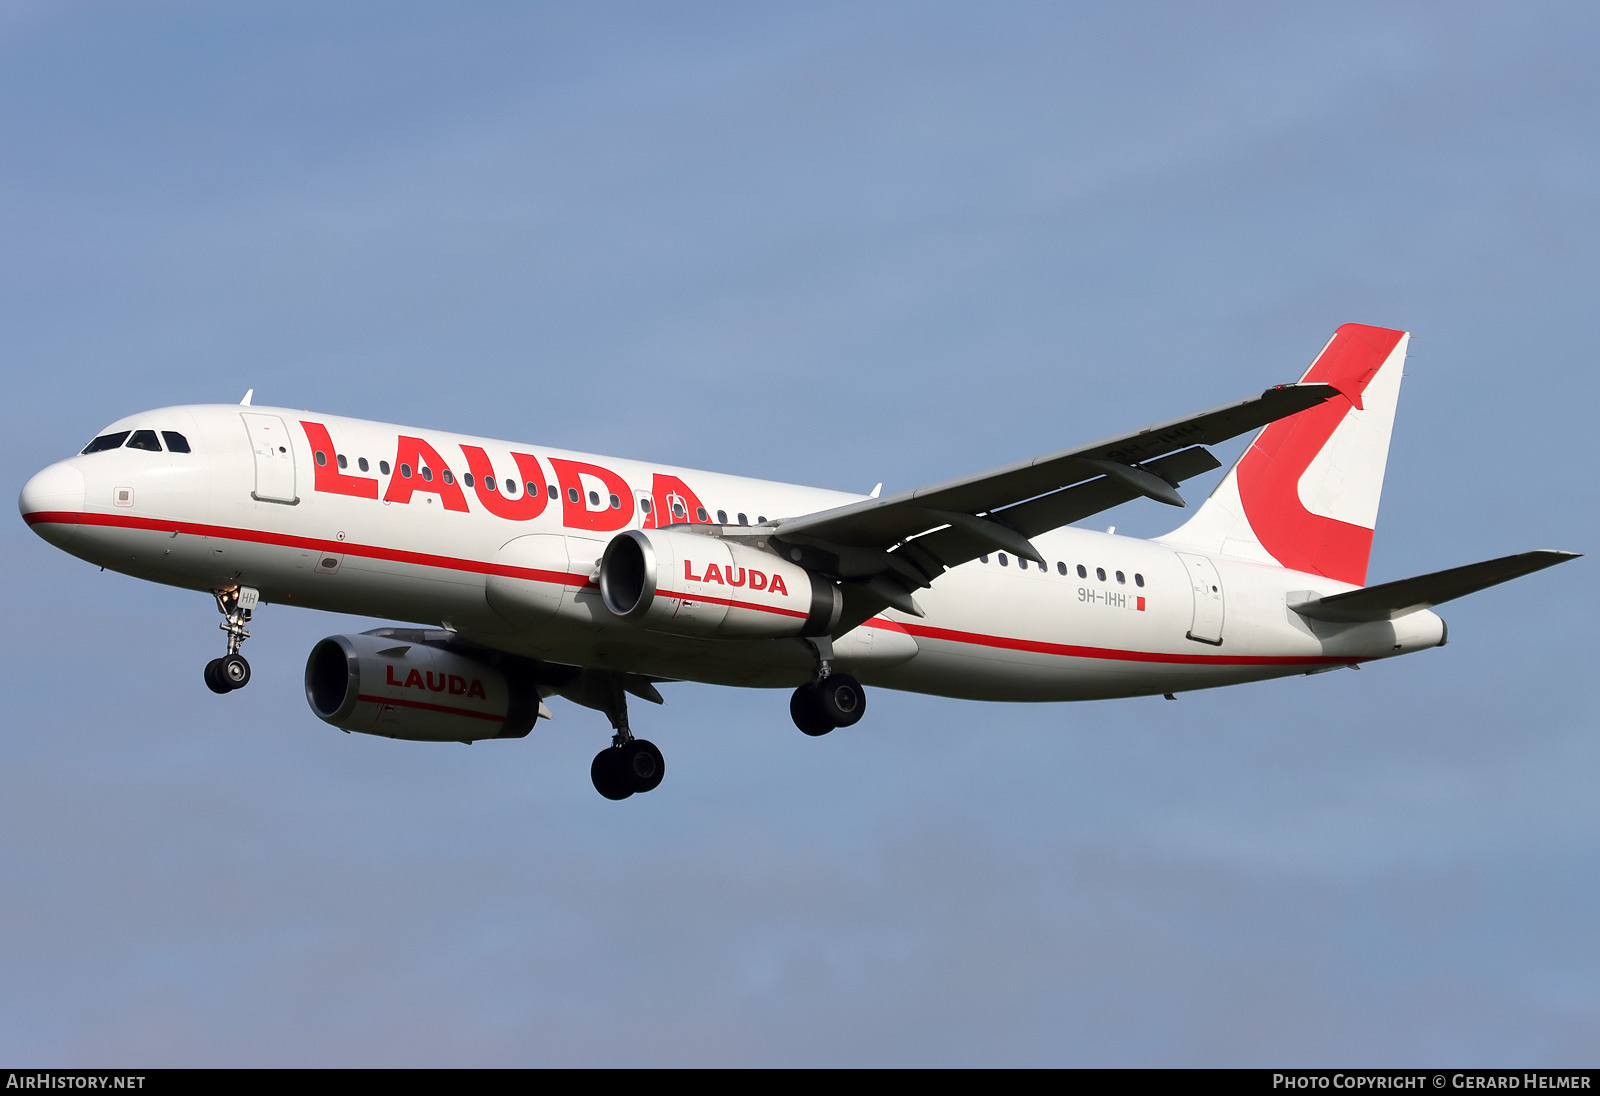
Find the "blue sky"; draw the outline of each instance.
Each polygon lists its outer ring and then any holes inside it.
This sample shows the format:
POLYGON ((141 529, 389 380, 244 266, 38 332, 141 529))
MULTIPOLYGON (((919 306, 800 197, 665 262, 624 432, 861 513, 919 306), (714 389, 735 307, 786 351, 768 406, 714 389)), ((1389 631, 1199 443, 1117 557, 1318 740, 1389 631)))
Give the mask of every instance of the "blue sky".
MULTIPOLYGON (((124 413, 177 402, 260 401, 854 490, 908 488, 1210 406, 1295 378, 1341 321, 1414 331, 1371 575, 1380 581, 1533 547, 1594 549, 1596 497, 1588 469, 1600 165, 1600 17, 1592 5, 803 4, 280 4, 11 4, 0 15, 0 319, 11 409, 1 445, 16 486, 124 413)), ((1045 706, 976 704, 876 691, 864 724, 813 742, 792 729, 784 694, 680 685, 634 718, 669 760, 660 791, 612 805, 586 779, 605 721, 567 703, 523 742, 432 746, 337 734, 305 708, 299 675, 315 640, 372 623, 269 606, 253 627, 251 688, 219 699, 199 679, 221 643, 207 599, 94 571, 11 521, 3 597, 13 714, 0 741, 0 1059, 31 1064, 1586 1065, 1600 1048, 1593 563, 1585 560, 1449 606, 1450 646, 1368 669, 1160 700, 1045 706)), ((1143 536, 1165 532, 1171 511, 1145 503, 1097 521, 1143 536)))

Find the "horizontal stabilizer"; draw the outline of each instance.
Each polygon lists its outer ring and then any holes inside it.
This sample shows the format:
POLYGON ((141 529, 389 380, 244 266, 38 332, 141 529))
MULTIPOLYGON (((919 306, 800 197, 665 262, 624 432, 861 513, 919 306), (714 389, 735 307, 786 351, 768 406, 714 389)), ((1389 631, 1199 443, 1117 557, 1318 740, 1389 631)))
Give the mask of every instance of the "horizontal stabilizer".
POLYGON ((1304 617, 1334 622, 1362 622, 1392 620, 1578 557, 1580 553, 1552 550, 1536 550, 1328 596, 1290 595, 1289 607, 1304 617))

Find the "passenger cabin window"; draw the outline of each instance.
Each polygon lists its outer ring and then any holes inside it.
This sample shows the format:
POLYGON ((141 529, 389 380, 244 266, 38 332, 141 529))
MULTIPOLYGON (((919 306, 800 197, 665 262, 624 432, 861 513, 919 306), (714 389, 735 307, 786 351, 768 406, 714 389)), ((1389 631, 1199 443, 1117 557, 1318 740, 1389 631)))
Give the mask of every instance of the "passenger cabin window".
POLYGON ((1097 579, 1104 582, 1106 578, 1106 573, 1103 567, 1096 567, 1096 573, 1097 579))
POLYGON ((727 525, 727 516, 726 511, 719 509, 717 512, 717 518, 718 524, 727 525))
POLYGON ((558 497, 558 490, 556 484, 549 484, 547 490, 547 495, 550 500, 556 500, 558 497))
POLYGON ((364 457, 360 457, 357 461, 358 467, 360 471, 365 472, 369 470, 369 461, 364 457))
POLYGON ((1002 552, 997 554, 997 558, 999 565, 1003 567, 1008 565, 1008 560, 1006 554, 1002 552))
POLYGON ((446 469, 441 472, 442 479, 445 484, 450 485, 454 482, 452 472, 448 469, 446 469))
POLYGON ((105 451, 120 448, 129 436, 130 432, 125 430, 96 437, 82 450, 82 454, 105 451))
POLYGON ((639 502, 641 513, 648 514, 651 512, 651 503, 649 499, 640 498, 639 502))
POLYGON ((174 431, 162 431, 161 435, 168 451, 174 453, 189 453, 191 449, 184 435, 174 431))
POLYGON ((515 497, 517 493, 517 481, 508 477, 503 483, 504 489, 504 493, 509 497, 515 497))
POLYGON ((337 466, 342 470, 348 468, 348 462, 346 456, 342 454, 337 454, 336 457, 337 466))
POLYGON ((1057 561, 1057 570, 1059 575, 1064 576, 1068 575, 1068 569, 1066 563, 1057 561))
POLYGON ((406 462, 399 465, 399 470, 402 478, 407 479, 411 478, 412 474, 411 467, 406 462))
POLYGON ((326 455, 325 453, 319 450, 314 452, 314 458, 317 465, 321 466, 325 466, 327 462, 326 455))
POLYGON ((1119 570, 1115 572, 1115 577, 1118 584, 1126 584, 1126 579, 1124 573, 1119 570))
POLYGON ((619 498, 616 494, 610 494, 609 499, 610 509, 621 509, 621 502, 619 498))
POLYGON ((748 524, 748 522, 745 514, 741 512, 737 514, 737 521, 740 526, 744 526, 748 524))
POLYGON ((425 466, 420 469, 423 480, 429 482, 433 481, 433 473, 431 469, 425 466))
POLYGON ((697 507, 696 512, 697 520, 701 522, 709 522, 709 516, 707 510, 703 507, 697 507))
POLYGON ((590 491, 588 494, 589 502, 590 506, 598 506, 599 502, 599 498, 598 493, 594 491, 590 491))
POLYGON ((379 465, 380 473, 387 476, 390 472, 390 464, 385 460, 380 460, 379 465))
POLYGON ((474 477, 472 473, 468 472, 463 474, 462 479, 463 483, 466 487, 471 488, 474 486, 474 477))
POLYGON ((1081 579, 1087 579, 1087 571, 1085 565, 1079 564, 1076 568, 1077 575, 1081 579))
POLYGON ((580 502, 580 495, 578 489, 575 487, 569 487, 567 493, 569 502, 576 504, 580 502))
POLYGON ((1134 578, 1136 586, 1142 588, 1144 585, 1144 580, 1141 573, 1135 573, 1134 578))
POLYGON ((483 482, 485 489, 490 492, 495 492, 495 480, 493 476, 485 476, 483 482))
POLYGON ((158 452, 162 450, 154 430, 138 430, 133 432, 127 443, 127 447, 141 450, 158 452))

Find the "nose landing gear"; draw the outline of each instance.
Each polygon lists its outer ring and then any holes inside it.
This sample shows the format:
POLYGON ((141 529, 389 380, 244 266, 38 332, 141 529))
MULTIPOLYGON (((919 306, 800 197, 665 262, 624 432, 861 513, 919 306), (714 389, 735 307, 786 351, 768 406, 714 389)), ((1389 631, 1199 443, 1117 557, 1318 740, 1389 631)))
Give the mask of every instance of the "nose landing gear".
POLYGON ((244 641, 250 634, 246 627, 259 600, 259 591, 250 587, 235 587, 230 589, 213 591, 218 608, 225 620, 219 627, 228 635, 228 654, 212 660, 205 667, 204 678, 206 684, 214 693, 223 694, 244 687, 250 680, 251 672, 249 664, 239 652, 244 641))

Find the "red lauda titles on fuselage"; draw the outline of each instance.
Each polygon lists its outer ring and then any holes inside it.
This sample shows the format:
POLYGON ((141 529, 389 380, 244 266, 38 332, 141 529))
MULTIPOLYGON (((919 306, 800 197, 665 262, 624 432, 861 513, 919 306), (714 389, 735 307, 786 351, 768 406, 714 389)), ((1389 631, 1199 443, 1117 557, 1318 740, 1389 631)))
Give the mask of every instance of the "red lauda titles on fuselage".
POLYGON ((756 569, 730 565, 725 570, 714 562, 707 564, 703 574, 695 574, 693 569, 696 565, 690 559, 685 559, 683 565, 685 581, 706 584, 718 584, 735 588, 747 588, 754 591, 767 591, 774 595, 787 596, 789 592, 781 575, 774 574, 770 576, 765 572, 756 569))
MULTIPOLYGON (((481 446, 460 444, 469 475, 460 478, 432 444, 420 437, 400 435, 386 490, 377 477, 352 474, 338 467, 338 451, 325 424, 301 420, 313 453, 314 491, 408 505, 417 493, 434 495, 446 511, 471 512, 463 484, 467 479, 480 507, 499 519, 529 521, 543 514, 550 500, 560 498, 564 527, 608 533, 629 526, 635 504, 632 489, 619 473, 597 464, 557 457, 545 458, 554 474, 552 484, 541 461, 530 453, 510 452, 517 473, 514 482, 522 486, 513 493, 504 489, 505 480, 496 478, 493 461, 481 446)), ((660 525, 710 520, 699 497, 676 475, 653 473, 650 506, 641 527, 658 528, 657 515, 667 515, 660 525)))
POLYGON ((396 676, 396 666, 386 663, 386 685, 397 688, 412 688, 433 692, 443 692, 453 696, 487 699, 485 688, 481 681, 475 677, 470 680, 456 674, 437 673, 410 668, 403 681, 396 676))

